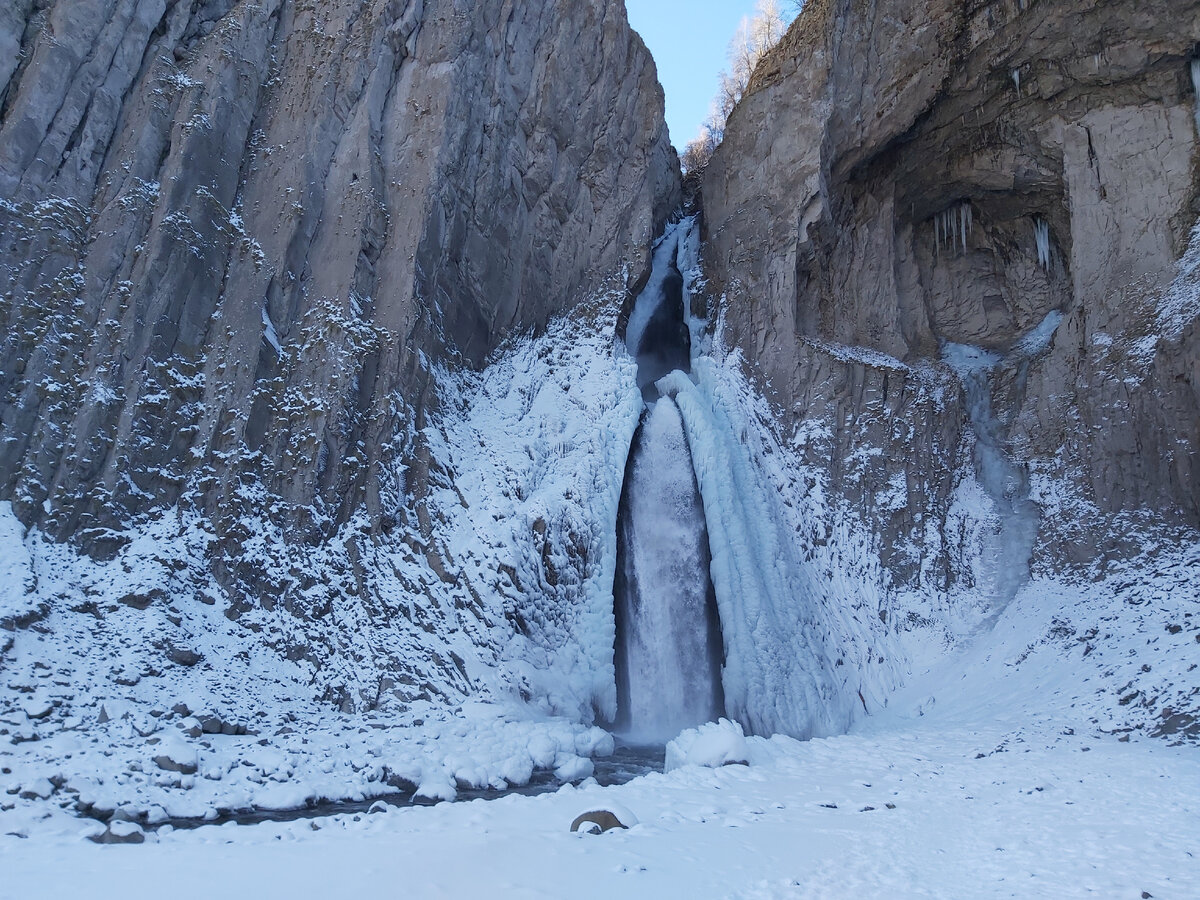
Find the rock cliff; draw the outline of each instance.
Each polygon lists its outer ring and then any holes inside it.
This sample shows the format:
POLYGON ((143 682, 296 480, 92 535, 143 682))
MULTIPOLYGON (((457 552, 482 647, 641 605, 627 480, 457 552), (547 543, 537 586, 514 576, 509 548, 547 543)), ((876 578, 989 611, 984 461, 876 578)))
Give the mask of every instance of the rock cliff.
POLYGON ((668 141, 654 63, 617 3, 429 0, 110 0, 19 0, 0 11, 0 490, 25 522, 105 555, 108 529, 182 497, 217 518, 221 532, 237 539, 239 512, 265 510, 290 533, 319 541, 365 501, 378 525, 406 494, 421 490, 426 455, 414 437, 424 421, 431 367, 438 360, 476 366, 510 333, 536 329, 615 276, 633 283, 647 263, 650 241, 678 200, 678 165, 668 141), (407 485, 386 475, 396 459, 409 465, 407 485))
POLYGON ((1193 255, 1181 267, 1199 211, 1195 60, 1200 31, 1200 2, 1123 2, 811 0, 780 45, 760 65, 703 180, 707 272, 714 295, 723 295, 726 333, 759 371, 801 455, 828 475, 832 495, 877 533, 880 553, 900 585, 933 586, 957 579, 989 579, 1002 594, 1003 545, 1025 544, 1007 564, 1036 548, 1035 562, 1057 567, 1118 550, 1131 521, 1200 525, 1200 310, 1182 282, 1192 277, 1193 255), (975 475, 996 518, 992 573, 966 572, 954 512, 963 502, 963 473, 975 475))

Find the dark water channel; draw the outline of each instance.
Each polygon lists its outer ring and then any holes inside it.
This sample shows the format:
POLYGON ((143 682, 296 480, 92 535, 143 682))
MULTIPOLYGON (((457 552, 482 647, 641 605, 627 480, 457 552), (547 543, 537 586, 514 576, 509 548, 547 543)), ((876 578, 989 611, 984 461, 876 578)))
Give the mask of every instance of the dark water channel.
MULTIPOLYGON (((253 825, 268 822, 288 822, 342 815, 366 814, 377 802, 396 808, 435 805, 436 801, 417 799, 412 791, 399 791, 360 801, 311 801, 305 807, 286 810, 251 809, 237 810, 223 810, 214 818, 173 818, 146 828, 150 831, 168 824, 177 829, 194 829, 205 826, 226 824, 253 825)), ((620 785, 647 774, 664 771, 665 748, 661 746, 638 746, 618 744, 613 754, 606 758, 594 758, 594 779, 602 786, 620 785)), ((493 800, 512 795, 531 796, 558 791, 563 785, 551 771, 534 772, 528 785, 503 789, 460 789, 453 803, 475 800, 493 800)))

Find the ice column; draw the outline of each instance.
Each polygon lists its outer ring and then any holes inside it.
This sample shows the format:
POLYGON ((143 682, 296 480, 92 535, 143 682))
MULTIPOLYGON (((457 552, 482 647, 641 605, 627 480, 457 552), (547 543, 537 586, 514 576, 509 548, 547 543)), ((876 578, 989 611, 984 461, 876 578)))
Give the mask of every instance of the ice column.
POLYGON ((1040 218, 1035 218, 1034 223, 1035 239, 1039 264, 1045 269, 1048 269, 1050 264, 1050 245, 1049 226, 1047 222, 1040 218))
POLYGON ((1200 133, 1200 59, 1193 59, 1190 66, 1192 82, 1196 96, 1196 104, 1195 115, 1198 133, 1200 133))

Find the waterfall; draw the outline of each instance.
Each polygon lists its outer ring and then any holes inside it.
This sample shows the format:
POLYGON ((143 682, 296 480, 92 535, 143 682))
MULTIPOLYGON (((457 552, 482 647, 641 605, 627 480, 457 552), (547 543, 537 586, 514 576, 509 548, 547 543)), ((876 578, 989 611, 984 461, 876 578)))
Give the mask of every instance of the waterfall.
POLYGON ((710 558, 704 516, 679 409, 670 398, 659 399, 650 410, 632 451, 623 504, 620 564, 617 595, 619 630, 619 722, 631 740, 649 743, 664 743, 685 729, 716 719, 722 708, 719 674, 720 648, 716 640, 715 599, 709 574, 710 558))
POLYGON ((679 260, 695 223, 690 219, 669 227, 655 249, 651 276, 634 305, 626 330, 626 346, 638 364, 638 380, 648 407, 631 448, 618 523, 618 565, 614 588, 614 608, 617 624, 615 654, 618 694, 618 727, 631 742, 664 743, 684 729, 711 721, 723 713, 721 678, 722 644, 710 569, 711 560, 703 508, 680 410, 671 397, 662 397, 655 383, 673 371, 690 372, 691 330, 679 260))

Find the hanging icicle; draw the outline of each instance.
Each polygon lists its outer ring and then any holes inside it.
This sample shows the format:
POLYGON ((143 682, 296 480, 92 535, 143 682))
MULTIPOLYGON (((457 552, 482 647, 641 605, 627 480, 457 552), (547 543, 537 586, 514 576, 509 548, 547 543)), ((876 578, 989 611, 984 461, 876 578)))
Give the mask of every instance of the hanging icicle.
POLYGON ((1047 222, 1038 216, 1034 221, 1035 240, 1039 264, 1045 269, 1049 270, 1050 262, 1050 245, 1049 226, 1047 222))
POLYGON ((1195 94, 1195 115, 1198 133, 1200 133, 1200 59, 1193 59, 1190 67, 1193 86, 1195 94))
POLYGON ((1018 99, 1021 99, 1021 74, 1019 68, 1016 68, 1011 71, 1011 76, 1015 86, 1018 99))
POLYGON ((973 212, 970 201, 962 201, 934 215, 935 239, 935 259, 944 251, 953 251, 957 244, 965 254, 968 244, 968 238, 973 225, 973 212))

